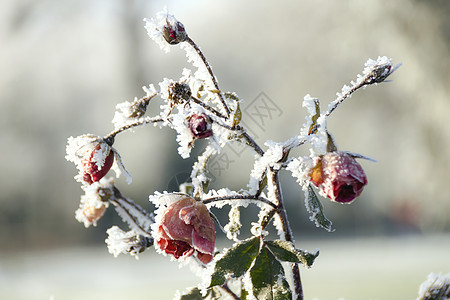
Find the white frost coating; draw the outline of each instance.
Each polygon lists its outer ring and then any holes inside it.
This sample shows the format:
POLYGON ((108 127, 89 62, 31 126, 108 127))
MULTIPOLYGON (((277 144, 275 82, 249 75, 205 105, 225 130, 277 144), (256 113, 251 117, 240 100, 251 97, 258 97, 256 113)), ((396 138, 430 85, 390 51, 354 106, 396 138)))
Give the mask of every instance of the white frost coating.
POLYGON ((278 162, 283 158, 283 148, 282 144, 271 141, 267 141, 265 144, 268 148, 264 155, 258 159, 255 160, 254 166, 252 170, 250 175, 250 179, 248 185, 249 190, 249 194, 256 194, 259 188, 259 183, 262 179, 264 173, 268 167, 273 167, 278 168, 282 165, 278 162))
POLYGON ((96 209, 106 208, 109 206, 109 202, 102 201, 101 196, 100 187, 105 189, 112 188, 114 181, 112 178, 108 179, 102 178, 99 182, 95 182, 90 185, 83 185, 82 188, 85 192, 85 194, 81 196, 80 204, 79 208, 75 212, 75 216, 76 220, 83 224, 87 228, 92 225, 95 227, 97 224, 97 219, 88 219, 84 211, 89 208, 96 209))
POLYGON ((121 253, 125 254, 129 254, 133 256, 138 260, 138 252, 134 251, 129 252, 130 246, 133 246, 133 241, 136 237, 136 233, 132 230, 127 232, 123 231, 117 226, 113 226, 107 230, 108 237, 105 241, 107 245, 109 253, 110 253, 116 257, 121 253))
POLYGON ((310 157, 300 157, 296 158, 293 158, 288 164, 286 169, 292 172, 292 176, 296 179, 297 183, 301 186, 303 190, 307 188, 307 184, 309 181, 309 173, 310 169, 314 166, 314 160, 310 157))
POLYGON ((419 291, 419 295, 417 300, 436 299, 449 299, 446 297, 450 297, 450 272, 444 275, 441 273, 435 274, 437 273, 430 273, 427 278, 427 280, 420 285, 419 291), (441 296, 438 298, 437 297, 437 295, 441 296))
POLYGON ((99 170, 103 166, 107 157, 112 149, 101 137, 90 134, 85 134, 75 138, 71 136, 67 139, 66 154, 65 158, 70 162, 73 162, 76 166, 80 173, 74 177, 78 182, 84 183, 83 176, 83 171, 84 171, 86 162, 91 162, 95 163, 99 170))
POLYGON ((312 146, 310 150, 311 150, 311 155, 312 157, 326 154, 327 152, 327 145, 328 141, 327 130, 327 120, 325 116, 321 115, 317 120, 317 122, 318 128, 316 133, 310 137, 310 142, 312 146))
POLYGON ((166 24, 174 25, 178 22, 174 15, 168 13, 166 6, 164 9, 156 14, 156 18, 150 18, 152 19, 144 18, 143 20, 145 23, 145 28, 147 32, 151 39, 155 41, 165 53, 170 52, 170 45, 164 38, 162 34, 163 28, 166 24))
POLYGON ((226 233, 228 239, 238 242, 238 236, 240 233, 240 229, 242 226, 241 219, 240 221, 240 216, 239 205, 232 204, 228 215, 229 219, 229 223, 223 227, 226 233))
MULTIPOLYGON (((116 105, 116 111, 112 122, 114 126, 115 130, 123 127, 133 123, 137 121, 137 119, 130 116, 130 115, 132 113, 131 106, 139 100, 136 96, 133 102, 126 101, 116 105)), ((143 89, 146 94, 145 97, 150 98, 156 96, 157 92, 153 84, 150 84, 149 87, 143 85, 143 89)))
MULTIPOLYGON (((212 198, 225 197, 243 195, 235 191, 231 191, 231 190, 227 188, 223 188, 218 190, 217 191, 213 189, 209 190, 207 194, 204 195, 204 199, 212 198)), ((221 201, 216 201, 205 204, 209 207, 214 207, 221 208, 226 205, 230 205, 230 201, 228 200, 225 200, 221 201)), ((246 199, 241 199, 237 200, 232 200, 232 205, 233 205, 241 206, 245 208, 251 203, 255 203, 250 200, 246 199)))
POLYGON ((203 81, 208 84, 207 85, 209 89, 213 89, 214 85, 212 80, 206 67, 201 58, 196 51, 193 46, 187 43, 180 43, 180 48, 184 50, 189 63, 191 63, 197 70, 194 74, 195 78, 196 78, 203 81))

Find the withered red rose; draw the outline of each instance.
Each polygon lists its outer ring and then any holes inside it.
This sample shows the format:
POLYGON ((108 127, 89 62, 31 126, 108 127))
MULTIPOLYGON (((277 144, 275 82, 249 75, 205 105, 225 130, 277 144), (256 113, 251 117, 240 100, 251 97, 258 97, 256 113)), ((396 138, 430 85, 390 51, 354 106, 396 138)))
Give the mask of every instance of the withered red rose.
POLYGON ((215 243, 215 230, 213 221, 206 206, 202 203, 188 196, 181 196, 181 199, 171 204, 165 209, 158 225, 158 232, 159 238, 156 239, 156 245, 162 251, 168 254, 173 255, 176 259, 193 255, 197 250, 197 258, 204 263, 208 263, 212 260, 215 243))
POLYGON ((367 178, 361 166, 355 159, 356 158, 345 152, 338 151, 328 153, 319 159, 315 167, 312 168, 310 174, 311 181, 320 189, 322 194, 333 201, 341 203, 349 203, 359 196, 362 192, 364 187, 367 183, 367 178))

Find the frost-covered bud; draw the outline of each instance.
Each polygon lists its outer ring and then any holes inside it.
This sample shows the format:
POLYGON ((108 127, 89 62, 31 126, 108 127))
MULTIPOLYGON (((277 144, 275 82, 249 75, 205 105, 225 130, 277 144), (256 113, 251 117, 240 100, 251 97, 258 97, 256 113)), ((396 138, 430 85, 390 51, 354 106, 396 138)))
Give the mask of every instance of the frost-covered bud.
POLYGON ((156 224, 157 232, 154 233, 157 249, 164 253, 172 255, 177 259, 181 257, 187 257, 193 255, 197 250, 197 258, 202 262, 206 264, 212 260, 215 243, 215 230, 213 221, 206 206, 202 203, 186 195, 178 195, 179 200, 167 206, 157 218, 156 224))
POLYGON ((173 18, 169 17, 169 15, 166 19, 166 23, 163 27, 162 30, 162 34, 164 38, 169 44, 173 45, 177 44, 186 40, 188 36, 185 30, 184 25, 173 17, 173 18))
POLYGON ((334 201, 341 203, 349 203, 361 194, 365 185, 367 184, 367 178, 360 164, 354 159, 356 158, 345 152, 338 151, 334 152, 331 152, 319 158, 315 166, 311 170, 309 175, 312 183, 319 188, 322 195, 334 201))
POLYGON ((402 65, 400 63, 395 66, 392 65, 392 59, 390 59, 385 56, 379 57, 375 60, 369 59, 365 64, 365 68, 362 75, 365 75, 364 80, 365 84, 369 84, 380 83, 382 82, 389 76, 398 68, 402 65))
POLYGON ((169 84, 168 91, 168 98, 176 104, 180 104, 185 102, 189 100, 192 94, 189 85, 185 83, 175 82, 173 82, 169 84))
POLYGON ((76 177, 77 180, 90 184, 97 182, 106 175, 113 165, 115 156, 111 146, 107 141, 99 137, 91 135, 84 135, 76 138, 70 137, 68 140, 66 151, 67 153, 66 158, 67 160, 75 163, 80 173, 76 177))
POLYGON ((96 226, 97 222, 104 214, 106 210, 109 205, 109 201, 113 196, 113 191, 114 183, 113 179, 103 179, 99 182, 95 183, 91 185, 86 185, 82 187, 85 193, 81 198, 80 205, 79 209, 75 213, 76 219, 87 227, 92 226, 90 225, 96 226))
POLYGON ((138 258, 138 254, 141 253, 153 245, 153 238, 149 237, 138 234, 132 230, 127 232, 123 231, 118 226, 114 226, 107 230, 108 237, 105 241, 108 247, 109 252, 116 257, 121 253, 125 254, 129 254, 138 258))
POLYGON ((188 124, 190 131, 194 138, 199 139, 207 138, 208 137, 212 135, 211 120, 207 115, 203 114, 200 115, 194 114, 189 118, 188 124))

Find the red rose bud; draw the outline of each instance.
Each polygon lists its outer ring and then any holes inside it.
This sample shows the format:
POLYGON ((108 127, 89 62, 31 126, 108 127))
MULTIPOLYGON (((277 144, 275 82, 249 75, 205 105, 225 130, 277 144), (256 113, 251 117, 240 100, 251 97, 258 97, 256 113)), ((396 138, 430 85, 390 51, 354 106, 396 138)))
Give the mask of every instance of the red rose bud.
POLYGON ((322 194, 333 201, 341 203, 349 203, 361 194, 365 185, 367 184, 367 178, 360 164, 350 154, 343 152, 338 151, 328 153, 319 160, 315 167, 311 169, 310 177, 313 184, 320 188, 322 194))
POLYGON ((82 170, 82 175, 83 179, 86 183, 91 184, 98 181, 106 175, 111 168, 113 164, 114 160, 114 154, 108 145, 104 145, 107 147, 106 156, 102 165, 99 165, 99 160, 96 154, 101 153, 102 149, 100 142, 91 152, 87 152, 81 162, 82 170))
POLYGON ((166 25, 163 26, 162 30, 162 34, 164 38, 169 44, 173 45, 177 44, 186 40, 188 36, 186 32, 183 24, 175 19, 176 18, 170 18, 166 19, 166 25))
POLYGON ((206 138, 212 135, 211 123, 211 119, 207 116, 203 114, 201 115, 200 115, 195 114, 190 117, 188 124, 190 130, 193 137, 197 139, 201 139, 206 138))
POLYGON ((204 263, 208 263, 212 260, 215 243, 215 230, 213 221, 206 206, 202 203, 188 196, 186 196, 168 206, 164 211, 160 222, 158 225, 158 232, 159 238, 156 239, 156 246, 162 251, 173 256, 177 259, 181 257, 187 257, 193 255, 197 250, 197 258, 204 263))

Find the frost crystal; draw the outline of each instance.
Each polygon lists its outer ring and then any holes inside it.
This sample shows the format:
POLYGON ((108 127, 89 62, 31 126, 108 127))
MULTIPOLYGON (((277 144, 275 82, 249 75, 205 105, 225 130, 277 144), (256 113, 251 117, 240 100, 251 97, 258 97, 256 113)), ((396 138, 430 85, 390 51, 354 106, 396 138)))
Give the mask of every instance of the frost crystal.
POLYGON ((237 205, 232 205, 229 212, 228 217, 229 215, 229 223, 223 227, 227 235, 227 238, 231 240, 238 241, 239 241, 237 237, 239 235, 242 224, 240 220, 240 215, 239 206, 237 205))
POLYGON ((136 97, 133 102, 126 101, 116 105, 116 111, 112 123, 114 124, 115 130, 136 122, 138 118, 144 114, 149 101, 152 98, 157 94, 157 92, 153 84, 150 84, 149 87, 144 86, 143 89, 146 93, 146 96, 140 99, 136 97))
POLYGON ((268 141, 264 144, 269 147, 263 156, 256 160, 255 161, 254 166, 251 172, 250 176, 250 180, 248 186, 250 194, 256 194, 259 188, 259 183, 262 179, 262 178, 268 166, 272 167, 279 168, 280 164, 279 162, 283 157, 283 148, 282 144, 276 143, 272 141, 268 141))
POLYGON ((419 296, 416 300, 431 300, 450 299, 450 272, 444 275, 441 273, 437 274, 433 273, 430 273, 427 278, 427 280, 420 285, 419 292, 419 296))
POLYGON ((109 253, 113 254, 115 258, 121 253, 125 254, 129 254, 133 256, 138 259, 138 254, 143 252, 147 248, 153 244, 153 239, 149 238, 139 235, 135 232, 133 230, 126 232, 122 230, 116 226, 114 226, 106 231, 108 237, 105 241, 107 245, 109 253))

